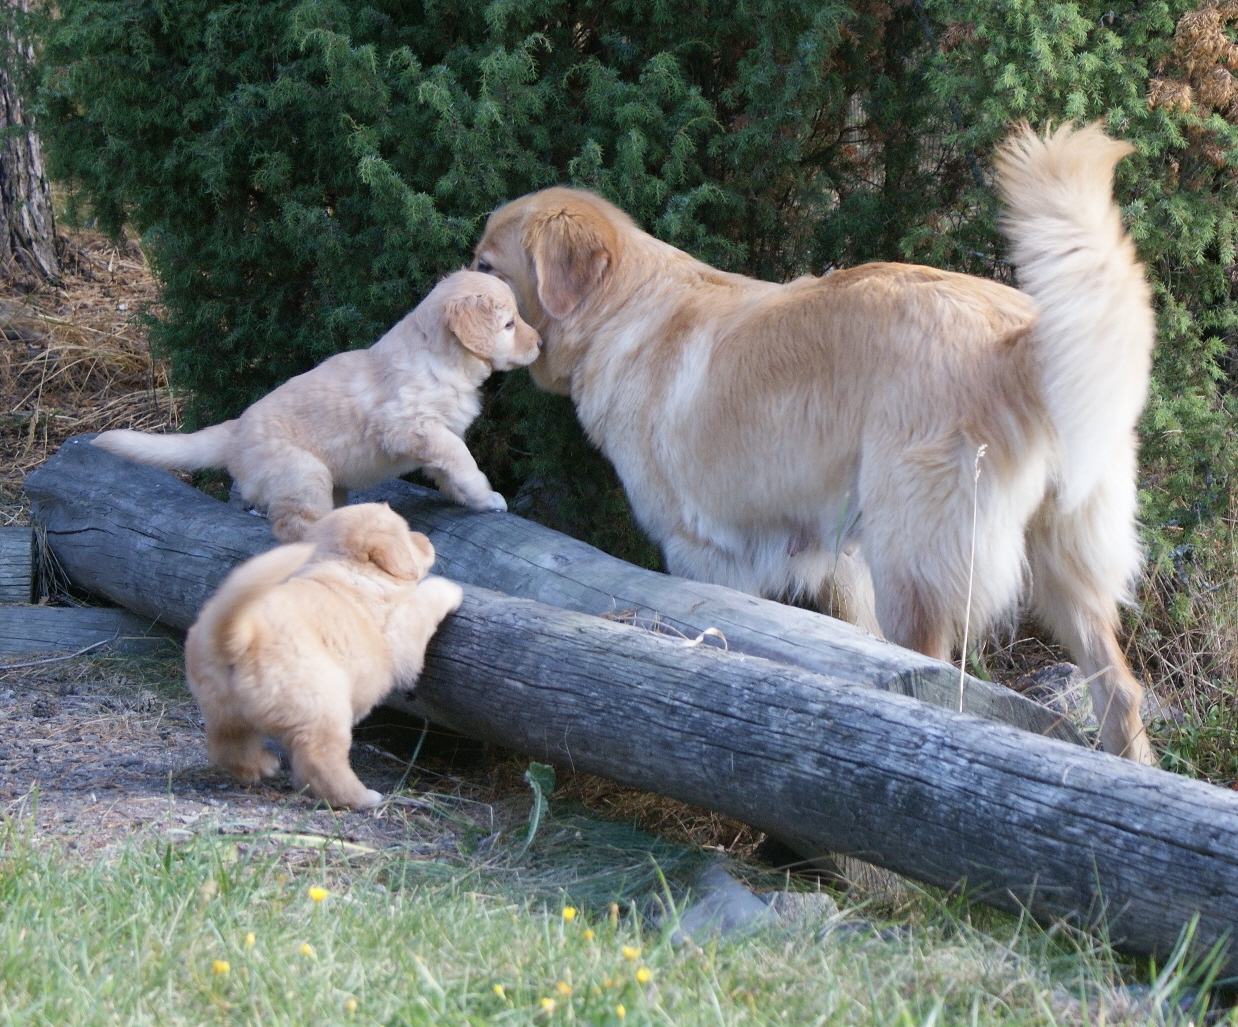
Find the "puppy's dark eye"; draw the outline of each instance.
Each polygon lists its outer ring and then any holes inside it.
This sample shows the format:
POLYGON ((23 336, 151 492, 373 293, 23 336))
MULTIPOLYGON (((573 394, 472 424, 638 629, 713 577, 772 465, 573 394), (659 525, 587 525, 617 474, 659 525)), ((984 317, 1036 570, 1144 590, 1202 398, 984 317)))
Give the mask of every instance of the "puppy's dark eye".
POLYGON ((475 270, 482 273, 493 273, 493 267, 483 260, 479 258, 475 260, 474 267, 475 270))
POLYGON ((513 330, 515 327, 515 319, 509 320, 505 326, 505 330, 513 330))

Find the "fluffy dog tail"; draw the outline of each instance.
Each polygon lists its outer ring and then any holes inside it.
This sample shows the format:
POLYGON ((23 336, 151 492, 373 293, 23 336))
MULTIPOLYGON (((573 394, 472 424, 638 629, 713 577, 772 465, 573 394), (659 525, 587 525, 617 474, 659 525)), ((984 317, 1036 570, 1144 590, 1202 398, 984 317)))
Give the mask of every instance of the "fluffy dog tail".
POLYGON ((1131 434, 1146 399, 1155 326, 1147 281, 1112 195, 1114 166, 1135 148, 1109 137, 1095 124, 1079 128, 1064 126, 1040 138, 1024 123, 1003 145, 997 157, 997 187, 1007 206, 1004 223, 1021 289, 1039 305, 1034 333, 1041 360, 1045 398, 1061 449, 1057 500, 1066 511, 1084 502, 1111 466, 1115 454, 1129 451, 1131 434))
POLYGON ((225 467, 236 420, 230 420, 193 433, 155 434, 126 429, 118 429, 105 431, 92 440, 94 445, 133 461, 173 471, 184 471, 225 467))
POLYGON ((232 570, 212 597, 204 606, 191 630, 224 653, 229 662, 234 662, 251 642, 250 632, 240 615, 244 610, 271 590, 286 581, 309 560, 315 549, 311 544, 298 543, 279 546, 249 559, 232 570))

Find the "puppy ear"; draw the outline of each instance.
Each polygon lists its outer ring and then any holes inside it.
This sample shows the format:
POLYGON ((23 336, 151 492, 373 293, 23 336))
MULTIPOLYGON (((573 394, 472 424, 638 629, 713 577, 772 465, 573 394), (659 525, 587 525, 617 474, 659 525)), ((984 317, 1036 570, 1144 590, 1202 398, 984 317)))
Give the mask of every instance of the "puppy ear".
POLYGON ((498 323, 499 313, 491 297, 478 294, 451 297, 445 305, 444 320, 448 329, 468 351, 483 359, 488 359, 493 355, 497 331, 503 326, 498 323))
POLYGON ((416 568, 415 579, 420 580, 428 574, 436 559, 436 554, 433 546, 428 537, 421 533, 413 531, 409 533, 408 542, 413 555, 413 560, 416 568))
POLYGON ((553 318, 562 319, 572 312, 601 282, 612 262, 614 247, 614 229, 599 213, 583 208, 562 209, 531 224, 526 234, 525 245, 532 258, 537 279, 538 297, 543 308, 553 318))
POLYGON ((427 574, 435 559, 434 549, 428 538, 419 532, 411 532, 404 529, 393 529, 373 533, 366 555, 367 559, 384 572, 400 580, 419 581, 427 574))

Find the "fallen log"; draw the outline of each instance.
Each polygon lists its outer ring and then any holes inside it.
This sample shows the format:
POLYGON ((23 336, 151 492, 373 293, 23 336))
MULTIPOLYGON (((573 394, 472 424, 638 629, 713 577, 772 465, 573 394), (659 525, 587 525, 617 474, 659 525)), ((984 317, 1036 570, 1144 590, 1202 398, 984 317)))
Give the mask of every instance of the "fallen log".
MULTIPOLYGON (((444 622, 431 645, 415 699, 428 718, 471 736, 735 817, 809 852, 842 852, 1013 912, 1027 911, 1043 924, 1064 919, 1089 930, 1102 926, 1117 949, 1165 959, 1194 916, 1194 952, 1224 944, 1238 922, 1238 796, 1219 788, 898 695, 853 687, 846 679, 686 642, 636 628, 468 586, 461 610, 444 622)), ((1230 947, 1221 960, 1224 974, 1238 973, 1238 953, 1230 947)))
MULTIPOLYGON (((1086 928, 1101 924, 1118 949, 1165 958, 1191 922, 1196 953, 1220 945, 1222 973, 1238 973, 1238 958, 1227 940, 1238 919, 1238 797, 1227 791, 899 695, 858 687, 849 667, 840 660, 829 670, 809 670, 469 586, 461 610, 446 622, 432 643, 414 704, 423 715, 465 734, 737 817, 808 852, 841 852, 1047 922, 1065 918, 1086 928)), ((175 600, 169 617, 185 622, 231 563, 272 543, 264 523, 213 501, 161 474, 119 462, 78 440, 29 480, 36 517, 46 525, 49 546, 75 581, 151 616, 175 600), (151 474, 159 479, 157 492, 134 484, 151 474)), ((857 660, 868 672, 879 663, 857 660)))
MULTIPOLYGON (((386 501, 434 542, 438 556, 436 571, 455 580, 581 612, 646 623, 693 637, 713 628, 731 649, 826 673, 841 671, 853 684, 896 692, 1063 740, 1082 742, 1077 730, 1057 714, 1008 689, 961 673, 956 668, 889 644, 833 618, 722 588, 640 569, 564 535, 513 515, 473 513, 442 499, 437 492, 396 480, 352 497, 355 501, 386 501)), ((51 549, 71 579, 89 591, 163 623, 184 629, 232 565, 274 544, 264 520, 213 500, 162 471, 129 462, 88 444, 90 435, 71 438, 48 462, 27 476, 25 489, 51 549)))
POLYGON ((169 631, 150 624, 147 620, 125 609, 90 607, 53 607, 34 605, 0 605, 0 653, 7 657, 15 654, 104 652, 131 655, 153 655, 174 656, 179 653, 180 640, 169 631))

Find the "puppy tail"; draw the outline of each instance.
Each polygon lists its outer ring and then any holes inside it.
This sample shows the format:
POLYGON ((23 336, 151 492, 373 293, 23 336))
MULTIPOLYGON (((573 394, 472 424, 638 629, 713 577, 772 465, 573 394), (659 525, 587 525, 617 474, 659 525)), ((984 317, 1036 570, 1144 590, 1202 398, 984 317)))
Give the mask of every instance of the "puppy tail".
POLYGON ((213 647, 223 652, 229 662, 235 662, 251 643, 251 632, 241 614, 258 599, 287 580, 306 563, 315 550, 311 544, 298 543, 279 546, 249 559, 232 570, 203 608, 191 630, 204 639, 210 639, 213 647))
POLYGON ((1007 206, 1003 223, 1021 288, 1039 307, 1034 333, 1042 369, 1045 401, 1061 447, 1057 500, 1065 510, 1074 509, 1086 500, 1130 450, 1131 436, 1147 395, 1155 327, 1149 286, 1112 194, 1114 167, 1134 149, 1130 144, 1107 137, 1097 123, 1081 127, 1063 126, 1041 137, 1024 123, 1006 141, 997 155, 997 187, 1007 206))
POLYGON ((230 420, 193 433, 155 434, 126 429, 116 429, 103 432, 92 440, 94 445, 127 459, 167 470, 180 471, 225 467, 236 421, 230 420))

